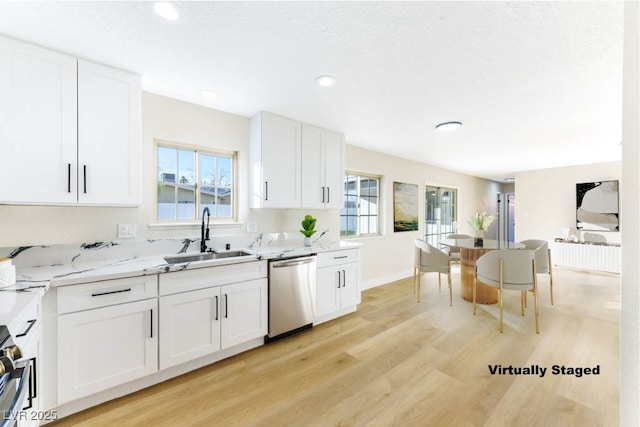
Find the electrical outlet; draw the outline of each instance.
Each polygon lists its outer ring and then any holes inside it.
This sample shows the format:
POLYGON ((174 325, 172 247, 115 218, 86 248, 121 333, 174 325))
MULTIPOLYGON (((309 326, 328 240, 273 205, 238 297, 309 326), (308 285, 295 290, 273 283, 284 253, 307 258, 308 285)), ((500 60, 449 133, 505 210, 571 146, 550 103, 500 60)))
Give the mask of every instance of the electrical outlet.
POLYGON ((246 231, 249 232, 257 232, 257 222, 247 222, 246 225, 246 231))
POLYGON ((118 224, 118 238, 135 238, 136 236, 136 224, 118 224))

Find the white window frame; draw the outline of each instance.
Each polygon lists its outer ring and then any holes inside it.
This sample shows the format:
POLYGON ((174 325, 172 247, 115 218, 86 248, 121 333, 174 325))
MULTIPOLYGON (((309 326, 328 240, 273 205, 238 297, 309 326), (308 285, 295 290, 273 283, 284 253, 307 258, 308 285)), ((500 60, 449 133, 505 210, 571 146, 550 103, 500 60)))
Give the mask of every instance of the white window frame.
POLYGON ((181 143, 170 141, 156 139, 154 142, 154 157, 155 161, 154 169, 155 173, 154 184, 156 189, 154 192, 154 214, 153 223, 156 225, 181 225, 200 224, 202 216, 201 198, 199 177, 200 175, 199 154, 230 158, 232 166, 231 176, 232 184, 230 188, 231 202, 230 206, 231 210, 231 216, 219 217, 215 216, 215 212, 211 212, 209 220, 214 224, 237 224, 238 208, 237 210, 238 199, 237 195, 238 191, 237 171, 238 169, 237 152, 181 143), (185 219, 159 219, 158 216, 159 193, 158 188, 162 184, 158 162, 158 151, 160 147, 188 151, 193 151, 195 156, 194 165, 195 187, 194 185, 195 199, 194 205, 195 213, 195 218, 185 219))
POLYGON ((343 184, 345 181, 347 176, 354 176, 358 177, 358 182, 356 194, 356 198, 359 199, 361 186, 360 185, 360 181, 362 178, 373 179, 377 180, 377 198, 378 202, 376 215, 367 215, 376 217, 376 223, 377 233, 361 233, 360 226, 360 222, 361 216, 359 212, 360 206, 356 207, 356 215, 347 215, 343 214, 344 209, 346 209, 347 199, 346 189, 343 187, 343 195, 344 205, 340 213, 340 233, 341 239, 350 239, 379 236, 383 233, 381 229, 382 223, 382 212, 381 208, 382 204, 382 193, 381 189, 382 183, 382 176, 368 173, 346 170, 343 179, 343 184), (345 217, 355 217, 356 219, 356 233, 349 235, 343 235, 342 220, 345 217))

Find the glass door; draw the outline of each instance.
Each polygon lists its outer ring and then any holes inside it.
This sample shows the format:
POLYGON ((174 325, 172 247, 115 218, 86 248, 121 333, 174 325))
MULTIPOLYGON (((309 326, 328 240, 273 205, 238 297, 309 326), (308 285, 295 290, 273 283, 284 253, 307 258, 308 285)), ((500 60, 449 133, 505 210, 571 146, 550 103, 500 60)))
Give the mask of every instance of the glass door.
POLYGON ((457 233, 457 189, 427 186, 425 190, 425 240, 430 244, 434 246, 439 247, 438 241, 445 239, 447 235, 457 233))

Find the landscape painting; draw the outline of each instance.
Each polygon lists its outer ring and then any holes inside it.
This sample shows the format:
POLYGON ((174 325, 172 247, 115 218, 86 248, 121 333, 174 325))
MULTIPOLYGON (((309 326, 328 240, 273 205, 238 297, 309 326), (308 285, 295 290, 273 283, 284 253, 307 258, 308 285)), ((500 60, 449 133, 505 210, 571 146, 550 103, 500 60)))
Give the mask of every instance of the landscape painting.
POLYGON ((418 185, 396 182, 393 183, 394 207, 394 232, 411 231, 418 231, 418 185))

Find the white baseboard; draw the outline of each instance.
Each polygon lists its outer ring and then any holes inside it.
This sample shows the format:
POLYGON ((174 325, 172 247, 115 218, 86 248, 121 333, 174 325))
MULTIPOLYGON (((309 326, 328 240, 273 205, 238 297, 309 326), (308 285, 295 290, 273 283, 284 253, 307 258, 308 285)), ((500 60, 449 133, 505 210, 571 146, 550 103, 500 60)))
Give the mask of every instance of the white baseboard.
POLYGON ((361 281, 361 290, 365 290, 386 284, 396 281, 408 278, 413 276, 413 270, 405 270, 390 275, 379 277, 365 281, 361 281))

